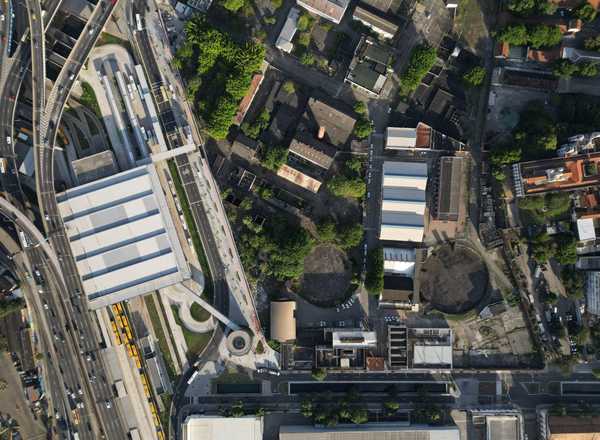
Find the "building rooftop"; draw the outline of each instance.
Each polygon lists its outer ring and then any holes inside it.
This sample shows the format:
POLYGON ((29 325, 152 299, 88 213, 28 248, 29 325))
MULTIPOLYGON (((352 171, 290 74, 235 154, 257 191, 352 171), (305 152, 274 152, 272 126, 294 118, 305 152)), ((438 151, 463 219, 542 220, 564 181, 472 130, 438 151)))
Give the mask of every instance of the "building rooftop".
POLYGON ((95 154, 72 161, 71 164, 79 185, 84 184, 106 177, 116 174, 118 170, 114 155, 109 149, 95 154))
POLYGON ((240 132, 235 139, 232 144, 232 153, 237 155, 250 162, 254 159, 259 148, 259 142, 247 136, 240 132))
POLYGON ((452 365, 452 346, 442 345, 425 345, 415 344, 413 347, 413 367, 433 367, 438 366, 443 367, 452 365))
POLYGON ((341 21, 350 2, 350 0, 298 0, 297 4, 311 12, 330 20, 337 24, 341 21))
POLYGON ((596 416, 588 417, 562 416, 558 416, 548 415, 548 440, 596 440, 600 435, 600 417, 596 416))
POLYGON ((296 340, 296 320, 295 316, 296 306, 296 302, 292 300, 287 300, 283 301, 272 301, 270 304, 270 335, 271 339, 281 342, 288 342, 296 340))
POLYGON ((391 149, 405 149, 420 148, 427 149, 432 147, 432 128, 426 124, 419 122, 416 128, 392 127, 388 127, 386 130, 386 148, 391 149))
POLYGON ((382 12, 368 5, 363 4, 356 6, 353 14, 353 18, 362 22, 377 32, 389 38, 391 38, 398 30, 398 26, 387 18, 382 12))
POLYGON ((181 431, 183 440, 262 440, 263 436, 263 424, 262 417, 252 415, 241 417, 229 417, 194 415, 190 415, 184 421, 181 431))
POLYGON ((496 416, 487 416, 486 419, 487 440, 519 440, 519 420, 517 416, 511 415, 500 415, 496 416))
POLYGON ((310 131, 315 134, 319 132, 320 129, 324 129, 324 140, 334 146, 342 146, 346 145, 352 136, 356 119, 343 111, 333 107, 315 98, 310 98, 304 115, 310 131))
POLYGON ((513 165, 513 178, 517 195, 527 195, 562 190, 569 191, 597 185, 600 181, 600 174, 598 168, 600 161, 600 153, 592 153, 568 157, 545 159, 521 163, 513 165))
POLYGON ((293 45, 292 41, 297 30, 297 25, 300 12, 298 8, 292 7, 289 12, 281 31, 277 39, 275 46, 281 50, 288 53, 293 50, 293 45))
POLYGON ((80 277, 91 308, 97 308, 121 301, 177 283, 189 278, 190 274, 154 165, 147 165, 128 170, 100 180, 73 188, 57 195, 59 212, 62 216, 80 277))
POLYGON ((459 209, 461 197, 461 190, 463 175, 463 170, 464 158, 460 157, 441 157, 439 164, 439 182, 437 190, 437 200, 434 217, 439 220, 457 221, 459 214, 459 209))
POLYGON ((318 192, 322 183, 322 182, 298 170, 287 164, 283 164, 277 172, 277 175, 305 189, 314 193, 318 192))
POLYGON ((425 190, 427 183, 427 164, 422 162, 402 162, 384 161, 383 166, 383 172, 382 209, 380 239, 384 240, 421 242, 423 238, 424 228, 424 216, 426 204, 425 190))
POLYGON ((399 248, 383 247, 384 261, 384 273, 390 273, 412 277, 414 273, 416 261, 416 252, 414 248, 399 248))
POLYGON ((387 70, 392 58, 392 52, 388 47, 381 45, 376 39, 369 37, 362 37, 356 49, 346 77, 346 81, 362 89, 368 93, 378 95, 380 94, 387 79, 387 70))
POLYGON ((336 152, 336 149, 320 141, 305 133, 299 133, 291 142, 289 148, 290 153, 294 154, 309 162, 326 170, 330 168, 333 163, 336 152))
POLYGON ((398 422, 394 423, 368 423, 360 425, 339 425, 333 428, 322 427, 318 427, 307 425, 281 425, 279 433, 279 440, 336 440, 340 439, 365 440, 460 440, 460 434, 457 426, 445 426, 437 427, 418 425, 406 426, 405 422, 398 422))

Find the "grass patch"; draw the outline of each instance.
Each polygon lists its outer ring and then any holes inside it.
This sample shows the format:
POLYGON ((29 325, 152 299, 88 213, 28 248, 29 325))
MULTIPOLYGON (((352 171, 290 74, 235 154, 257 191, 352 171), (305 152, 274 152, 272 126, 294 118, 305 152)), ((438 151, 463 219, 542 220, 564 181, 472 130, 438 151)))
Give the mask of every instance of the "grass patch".
POLYGON ((257 383, 257 381, 252 379, 247 375, 243 373, 225 371, 219 376, 213 380, 213 383, 218 384, 240 384, 257 383))
POLYGON ((161 325, 158 313, 154 299, 151 295, 146 295, 144 299, 154 330, 156 336, 158 340, 158 344, 164 359, 168 375, 171 381, 174 382, 177 377, 175 366, 168 347, 166 336, 161 325))
POLYGON ((96 45, 99 46, 110 44, 114 44, 122 46, 126 48, 130 52, 132 52, 132 48, 130 42, 103 31, 100 36, 96 45))
POLYGON ((203 294, 208 302, 212 304, 213 302, 213 286, 212 277, 204 251, 190 207, 185 191, 182 184, 176 164, 173 160, 169 160, 168 164, 179 201, 180 201, 185 221, 188 227, 193 246, 201 266, 205 280, 205 286, 203 294))
POLYGON ((193 303, 190 309, 190 311, 192 318, 200 322, 204 322, 210 318, 211 314, 207 311, 198 303, 193 303))
POLYGON ((89 83, 82 81, 81 84, 82 90, 82 94, 80 98, 80 103, 85 106, 92 110, 97 117, 101 118, 102 116, 98 102, 94 91, 92 87, 89 83))
POLYGON ((185 328, 178 315, 178 306, 171 305, 172 310, 177 324, 181 327, 188 350, 187 355, 189 363, 193 363, 202 352, 208 344, 211 338, 213 333, 212 331, 205 333, 194 333, 185 328))
POLYGON ((162 428, 165 433, 169 433, 170 416, 169 418, 170 413, 170 409, 172 400, 172 394, 163 394, 161 397, 165 409, 160 412, 159 416, 162 428))

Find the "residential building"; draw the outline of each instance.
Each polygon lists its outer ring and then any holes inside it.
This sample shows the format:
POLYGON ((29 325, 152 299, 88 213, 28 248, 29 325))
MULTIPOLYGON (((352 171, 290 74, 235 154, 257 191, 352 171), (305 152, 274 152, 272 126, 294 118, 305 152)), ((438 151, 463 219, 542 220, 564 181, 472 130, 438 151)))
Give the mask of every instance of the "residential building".
POLYGON ((244 159, 249 162, 255 161, 259 148, 259 142, 247 136, 242 133, 239 133, 233 142, 231 149, 232 153, 244 159))
POLYGON ((236 125, 240 125, 244 119, 264 78, 264 72, 269 64, 264 61, 261 68, 261 72, 254 74, 247 92, 240 102, 238 106, 238 110, 234 118, 234 122, 236 125))
POLYGON ((316 193, 318 192, 322 184, 322 182, 298 170, 287 164, 283 164, 277 172, 277 175, 311 192, 316 193))
POLYGON ((296 341, 296 319, 295 315, 296 311, 296 302, 292 300, 281 300, 279 301, 272 301, 270 304, 270 339, 275 340, 281 343, 286 343, 296 341))
POLYGON ((391 64, 392 57, 392 53, 391 49, 383 45, 373 38, 363 36, 360 41, 356 49, 347 74, 344 80, 367 94, 378 97, 381 93, 388 77, 388 70, 391 64))
POLYGON ((315 98, 310 98, 302 119, 302 123, 305 127, 307 131, 320 140, 337 147, 346 146, 352 137, 356 119, 348 113, 342 110, 315 98))
POLYGON ((519 197, 553 191, 571 191, 596 186, 600 181, 600 174, 598 170, 598 164, 600 160, 600 153, 592 153, 568 157, 545 159, 534 161, 518 163, 513 165, 513 181, 515 188, 515 194, 519 197))
POLYGON ((320 16, 333 22, 339 24, 343 17, 350 2, 350 0, 298 0, 297 4, 310 12, 320 16))
POLYGON ((592 218, 581 218, 577 219, 576 223, 579 241, 594 241, 596 238, 595 224, 595 220, 592 216, 592 218))
POLYGON ((324 170, 329 170, 329 169, 333 163, 336 152, 336 149, 305 133, 302 132, 297 134, 291 142, 289 148, 289 153, 293 155, 298 160, 303 161, 306 165, 310 165, 318 167, 324 170))
POLYGON ((229 417, 197 415, 194 414, 187 417, 181 427, 181 439, 187 440, 262 440, 263 436, 263 418, 259 416, 251 415, 240 417, 229 417))
POLYGON ((460 433, 457 426, 443 426, 409 425, 405 422, 383 422, 381 423, 368 423, 359 425, 351 424, 332 427, 305 425, 281 425, 279 432, 279 440, 335 440, 345 438, 355 440, 412 440, 416 439, 423 440, 460 440, 460 433))
POLYGON ((416 261, 416 250, 413 248, 399 248, 383 247, 384 263, 384 286, 379 301, 379 308, 388 308, 405 309, 418 312, 419 306, 414 289, 414 277, 416 261))
POLYGON ((95 309, 128 299, 178 283, 190 277, 190 271, 184 256, 155 167, 151 164, 131 169, 100 180, 73 188, 57 195, 58 208, 63 221, 85 294, 90 308, 95 309))
POLYGON ((297 7, 292 7, 289 12, 279 35, 276 42, 275 46, 279 49, 289 54, 293 49, 293 45, 292 41, 297 30, 298 19, 300 15, 300 11, 297 7))
POLYGON ((388 127, 386 130, 386 141, 385 148, 392 150, 440 150, 453 151, 460 150, 464 147, 463 143, 439 132, 423 122, 419 122, 415 128, 399 127, 388 127))
POLYGON ((427 178, 427 164, 422 162, 399 162, 385 161, 383 165, 382 194, 382 208, 380 239, 393 241, 408 242, 421 242, 423 238, 425 223, 426 194, 427 178))
POLYGON ((397 25, 388 18, 387 15, 376 9, 366 4, 361 4, 356 6, 353 15, 353 19, 359 21, 383 38, 392 39, 399 29, 397 25))
POLYGON ((459 217, 459 211, 462 194, 463 179, 464 181, 463 171, 465 159, 462 157, 452 157, 446 156, 439 159, 435 185, 434 199, 432 203, 432 217, 437 220, 448 221, 457 221, 459 217))
POLYGON ((596 416, 583 417, 571 416, 562 416, 546 415, 545 438, 542 440, 596 440, 600 434, 600 417, 596 416))

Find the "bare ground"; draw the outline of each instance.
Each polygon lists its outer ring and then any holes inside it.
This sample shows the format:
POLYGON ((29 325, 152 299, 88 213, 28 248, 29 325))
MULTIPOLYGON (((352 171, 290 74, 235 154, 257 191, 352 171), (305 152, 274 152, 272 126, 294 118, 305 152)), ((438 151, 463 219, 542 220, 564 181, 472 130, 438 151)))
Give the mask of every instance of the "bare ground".
POLYGON ((300 293, 306 300, 316 305, 328 306, 335 303, 343 301, 347 296, 352 276, 351 271, 351 265, 345 253, 340 249, 332 245, 320 245, 315 248, 311 254, 306 257, 300 293))

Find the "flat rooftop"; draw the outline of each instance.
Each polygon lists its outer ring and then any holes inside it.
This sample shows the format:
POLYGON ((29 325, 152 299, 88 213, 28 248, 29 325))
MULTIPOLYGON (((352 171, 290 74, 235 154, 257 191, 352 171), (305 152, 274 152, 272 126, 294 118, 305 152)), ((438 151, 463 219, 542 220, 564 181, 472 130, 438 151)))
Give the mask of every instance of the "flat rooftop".
POLYGON ((57 196, 59 212, 64 221, 71 248, 90 308, 95 309, 144 294, 182 281, 190 277, 190 272, 174 227, 154 165, 147 165, 128 170, 124 172, 70 189, 57 196))

